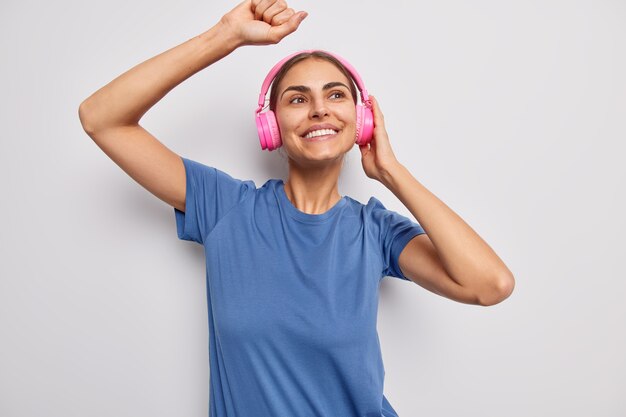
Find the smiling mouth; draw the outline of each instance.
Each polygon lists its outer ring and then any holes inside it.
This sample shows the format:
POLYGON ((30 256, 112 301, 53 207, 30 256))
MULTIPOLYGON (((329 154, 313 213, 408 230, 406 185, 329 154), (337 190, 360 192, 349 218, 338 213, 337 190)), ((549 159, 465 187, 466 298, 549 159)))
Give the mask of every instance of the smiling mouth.
POLYGON ((340 132, 333 129, 322 129, 311 132, 301 138, 305 140, 314 142, 317 141, 321 141, 329 139, 337 135, 340 132))

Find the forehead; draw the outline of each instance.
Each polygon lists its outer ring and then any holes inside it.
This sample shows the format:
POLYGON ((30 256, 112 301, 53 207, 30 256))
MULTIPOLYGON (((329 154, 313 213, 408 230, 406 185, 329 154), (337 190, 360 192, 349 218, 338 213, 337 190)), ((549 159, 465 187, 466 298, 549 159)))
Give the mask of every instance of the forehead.
POLYGON ((302 85, 312 87, 320 86, 332 81, 340 81, 349 86, 350 81, 340 70, 337 66, 327 60, 318 58, 308 58, 293 65, 285 74, 278 86, 278 92, 282 94, 282 90, 292 85, 302 85))

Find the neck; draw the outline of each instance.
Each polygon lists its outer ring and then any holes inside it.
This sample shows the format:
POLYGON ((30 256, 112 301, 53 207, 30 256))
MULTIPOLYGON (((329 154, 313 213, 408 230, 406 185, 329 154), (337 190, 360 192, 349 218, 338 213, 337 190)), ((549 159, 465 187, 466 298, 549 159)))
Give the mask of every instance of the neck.
POLYGON ((321 214, 327 211, 340 201, 342 197, 339 193, 338 188, 338 179, 341 171, 342 161, 313 168, 309 167, 305 168, 297 165, 291 159, 289 162, 289 173, 284 187, 286 195, 294 206, 301 211, 310 214, 321 214))

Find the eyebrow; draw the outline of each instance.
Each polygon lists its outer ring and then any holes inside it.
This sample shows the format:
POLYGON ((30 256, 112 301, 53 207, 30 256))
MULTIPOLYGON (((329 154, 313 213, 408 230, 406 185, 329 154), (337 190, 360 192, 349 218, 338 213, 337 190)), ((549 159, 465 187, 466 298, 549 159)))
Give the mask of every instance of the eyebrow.
MULTIPOLYGON (((286 92, 291 90, 300 92, 304 93, 308 93, 312 90, 308 87, 303 85, 293 85, 295 86, 290 86, 286 88, 280 96, 281 100, 283 96, 286 92)), ((349 90, 350 90, 348 86, 341 82, 331 82, 329 83, 328 83, 323 86, 323 90, 327 90, 338 86, 342 86, 349 90)))

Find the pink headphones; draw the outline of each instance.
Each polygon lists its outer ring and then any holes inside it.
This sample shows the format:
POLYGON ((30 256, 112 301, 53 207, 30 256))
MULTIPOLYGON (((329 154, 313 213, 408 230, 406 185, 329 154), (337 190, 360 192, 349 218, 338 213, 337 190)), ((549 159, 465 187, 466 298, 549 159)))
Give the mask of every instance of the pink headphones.
POLYGON ((336 55, 323 50, 303 50, 290 55, 283 59, 274 66, 264 80, 258 102, 258 107, 255 111, 255 116, 257 128, 262 149, 266 149, 271 151, 282 146, 282 141, 280 132, 274 112, 270 110, 261 114, 269 87, 274 78, 286 61, 299 54, 317 51, 324 52, 334 57, 344 65, 356 83, 360 91, 362 104, 356 104, 356 111, 357 116, 356 127, 357 132, 355 143, 362 145, 369 143, 373 136, 374 125, 373 118, 372 105, 367 92, 361 79, 356 70, 348 62, 336 55))

